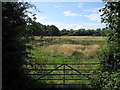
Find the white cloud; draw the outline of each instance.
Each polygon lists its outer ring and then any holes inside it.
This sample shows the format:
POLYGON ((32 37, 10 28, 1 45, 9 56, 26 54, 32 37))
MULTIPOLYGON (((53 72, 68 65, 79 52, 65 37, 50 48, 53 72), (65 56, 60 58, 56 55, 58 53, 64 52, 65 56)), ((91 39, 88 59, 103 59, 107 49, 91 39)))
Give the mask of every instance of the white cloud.
POLYGON ((65 8, 70 6, 64 5, 53 5, 54 8, 65 8))
MULTIPOLYGON (((44 16, 35 16, 36 17, 36 21, 39 22, 43 21, 44 20, 48 19, 48 17, 44 16)), ((29 17, 33 20, 34 17, 33 18, 32 14, 28 14, 29 17)))
POLYGON ((88 15, 83 15, 86 17, 90 20, 93 21, 101 22, 101 20, 100 13, 93 13, 88 15))
POLYGON ((64 14, 66 16, 82 16, 87 18, 91 21, 94 21, 101 22, 101 16, 100 18, 101 13, 94 13, 87 15, 82 15, 75 13, 74 13, 70 11, 65 11, 64 14))
POLYGON ((35 20, 38 22, 40 22, 47 19, 49 18, 45 16, 38 17, 40 16, 36 16, 37 19, 35 20))
POLYGON ((73 13, 69 11, 65 11, 64 14, 66 16, 77 16, 77 14, 75 13, 73 13))
POLYGON ((79 3, 77 7, 79 8, 83 7, 84 4, 83 3, 79 3))
POLYGON ((98 10, 83 10, 86 12, 96 12, 98 10))
POLYGON ((57 5, 53 5, 54 8, 59 8, 59 6, 57 5))
POLYGON ((93 9, 89 10, 91 9, 87 10, 83 10, 86 12, 97 12, 101 9, 105 7, 104 6, 97 8, 93 9))
POLYGON ((66 16, 83 16, 78 14, 77 14, 70 11, 65 11, 64 14, 66 16))
POLYGON ((92 29, 103 28, 106 26, 104 24, 98 23, 86 23, 72 24, 66 24, 62 22, 41 22, 42 24, 47 25, 54 25, 60 29, 60 30, 64 29, 71 30, 69 29, 77 30, 82 28, 87 29, 92 29))
POLYGON ((96 9, 88 10, 83 10, 86 12, 97 12, 100 11, 98 10, 102 8, 95 8, 96 9))

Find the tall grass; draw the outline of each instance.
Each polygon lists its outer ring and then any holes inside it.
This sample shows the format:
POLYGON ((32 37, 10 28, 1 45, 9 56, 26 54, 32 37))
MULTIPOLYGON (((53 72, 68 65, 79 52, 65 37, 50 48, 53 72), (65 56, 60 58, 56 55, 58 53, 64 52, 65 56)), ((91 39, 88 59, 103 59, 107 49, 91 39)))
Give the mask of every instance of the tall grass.
POLYGON ((45 48, 44 51, 47 52, 59 54, 63 55, 70 56, 78 54, 77 57, 78 55, 81 56, 88 57, 93 56, 94 56, 94 55, 99 47, 101 46, 97 45, 85 45, 71 44, 64 44, 60 45, 58 44, 56 45, 51 45, 45 48))

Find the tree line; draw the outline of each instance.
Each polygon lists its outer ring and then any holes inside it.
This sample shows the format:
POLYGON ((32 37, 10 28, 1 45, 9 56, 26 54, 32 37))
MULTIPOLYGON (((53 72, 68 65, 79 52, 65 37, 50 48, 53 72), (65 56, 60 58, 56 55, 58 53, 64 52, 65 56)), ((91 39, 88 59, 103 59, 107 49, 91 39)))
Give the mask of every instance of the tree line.
POLYGON ((60 30, 54 25, 44 25, 38 22, 33 22, 33 25, 32 23, 31 27, 33 31, 33 35, 36 36, 106 36, 105 29, 106 28, 100 29, 101 28, 95 29, 86 29, 88 30, 84 29, 80 29, 76 30, 70 29, 72 30, 65 30, 67 29, 60 30))

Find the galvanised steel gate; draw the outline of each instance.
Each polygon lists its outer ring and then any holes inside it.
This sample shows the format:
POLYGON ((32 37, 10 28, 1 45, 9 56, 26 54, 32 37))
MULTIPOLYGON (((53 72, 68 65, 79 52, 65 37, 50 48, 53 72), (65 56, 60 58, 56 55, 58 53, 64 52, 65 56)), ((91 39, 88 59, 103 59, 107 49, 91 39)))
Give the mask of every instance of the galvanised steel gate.
POLYGON ((26 72, 28 71, 32 71, 32 73, 27 73, 25 74, 27 75, 34 76, 38 76, 34 79, 37 80, 41 80, 50 81, 51 79, 52 83, 50 82, 46 84, 49 85, 64 85, 62 86, 69 85, 91 85, 91 83, 88 83, 84 82, 83 84, 83 79, 84 81, 87 80, 95 80, 91 77, 89 76, 96 74, 92 72, 95 71, 102 70, 97 68, 96 67, 97 67, 102 63, 29 63, 26 67, 28 68, 24 69, 26 72), (70 83, 69 81, 77 81, 75 80, 80 81, 82 80, 82 82, 76 83, 72 82, 74 83, 70 83), (92 68, 80 68, 83 66, 85 67, 90 65, 92 68), (61 81, 63 82, 57 83, 53 82, 55 81, 57 82, 61 81), (50 66, 54 66, 55 67, 51 69, 50 66), (93 66, 93 65, 97 65, 94 69, 93 66), (57 77, 61 76, 60 77, 62 76, 62 78, 55 78, 57 77), (34 67, 30 68, 31 64, 34 67), (76 77, 71 77, 75 75, 76 75, 76 77), (44 78, 48 76, 49 76, 49 78, 44 78), (73 73, 68 73, 71 71, 73 73), (77 65, 77 68, 74 66, 77 65), (50 68, 45 67, 47 66, 50 68), (84 76, 86 78, 83 78, 84 76), (81 77, 82 75, 83 77, 81 77), (34 72, 36 73, 33 73, 34 72), (50 78, 51 77, 53 78, 50 78))

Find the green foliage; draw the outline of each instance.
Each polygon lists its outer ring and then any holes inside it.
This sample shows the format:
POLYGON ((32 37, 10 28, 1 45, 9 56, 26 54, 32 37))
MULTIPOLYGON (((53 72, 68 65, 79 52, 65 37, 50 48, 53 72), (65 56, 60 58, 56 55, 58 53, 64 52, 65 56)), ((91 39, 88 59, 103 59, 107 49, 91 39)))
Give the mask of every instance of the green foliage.
POLYGON ((97 28, 99 29, 93 30, 95 29, 90 29, 86 30, 84 29, 72 30, 74 29, 68 30, 64 29, 60 31, 62 37, 63 36, 105 36, 106 34, 105 30, 103 29, 105 28, 101 29, 97 28))
POLYGON ((69 31, 65 29, 64 29, 62 30, 61 30, 60 34, 63 36, 68 35, 69 31))
POLYGON ((48 36, 59 36, 60 34, 59 30, 56 26, 52 25, 51 26, 47 26, 48 34, 47 32, 48 36))
POLYGON ((47 25, 47 26, 42 24, 38 22, 34 22, 36 21, 32 22, 32 26, 31 24, 30 27, 33 31, 33 35, 36 36, 60 36, 60 32, 58 28, 56 26, 52 25, 47 25))
POLYGON ((120 72, 114 72, 110 73, 106 71, 107 72, 99 72, 99 74, 98 74, 96 79, 97 81, 98 82, 92 81, 93 87, 96 87, 101 90, 119 90, 120 88, 120 72))
POLYGON ((109 70, 112 71, 116 71, 120 69, 120 8, 119 10, 120 6, 120 2, 115 2, 117 3, 113 2, 110 2, 106 3, 104 8, 102 9, 103 13, 102 16, 102 22, 107 23, 107 28, 105 29, 109 31, 108 36, 108 57, 106 59, 107 64, 108 64, 110 65, 109 70))
POLYGON ((3 2, 2 5, 2 30, 3 28, 2 37, 2 42, 3 40, 2 47, 3 45, 2 50, 3 52, 2 56, 3 60, 2 64, 3 70, 3 90, 22 90, 22 89, 24 86, 26 79, 24 75, 24 72, 20 71, 20 69, 25 61, 25 60, 28 56, 27 55, 26 48, 28 48, 29 47, 25 44, 27 43, 31 40, 32 36, 32 31, 29 27, 32 21, 30 17, 28 17, 27 13, 28 13, 27 9, 32 7, 34 6, 30 4, 25 2, 26 3, 20 2, 3 2))
POLYGON ((36 36, 42 36, 44 34, 43 31, 43 25, 41 23, 37 22, 33 21, 35 22, 32 22, 32 26, 31 24, 30 26, 33 31, 33 35, 36 36))
POLYGON ((105 5, 105 7, 99 11, 101 11, 104 13, 100 16, 102 16, 102 22, 105 23, 106 23, 106 31, 108 32, 107 37, 108 35, 108 47, 103 53, 103 57, 102 55, 103 60, 102 63, 103 61, 103 66, 102 66, 104 70, 102 71, 104 72, 100 72, 100 74, 98 76, 97 81, 99 82, 95 82, 96 86, 103 90, 119 90, 120 88, 120 8, 119 10, 120 6, 120 2, 106 2, 105 5))

